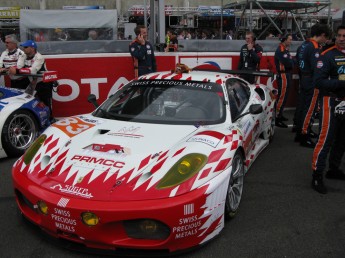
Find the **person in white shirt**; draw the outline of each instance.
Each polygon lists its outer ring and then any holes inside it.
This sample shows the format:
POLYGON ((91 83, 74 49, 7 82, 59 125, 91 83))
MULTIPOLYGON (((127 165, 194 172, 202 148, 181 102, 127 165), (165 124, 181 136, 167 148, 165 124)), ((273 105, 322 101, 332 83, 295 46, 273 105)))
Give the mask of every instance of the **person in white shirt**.
MULTIPOLYGON (((18 47, 18 41, 15 34, 5 35, 5 40, 6 50, 3 51, 0 57, 0 73, 5 74, 7 74, 10 67, 15 67, 17 66, 17 62, 20 57, 24 55, 24 52, 20 49, 18 47)), ((12 88, 25 89, 29 83, 29 79, 26 77, 22 77, 13 75, 9 75, 11 82, 10 86, 12 88)))
MULTIPOLYGON (((40 72, 47 71, 45 60, 43 56, 37 51, 37 45, 35 41, 31 40, 28 40, 20 45, 24 50, 24 54, 18 59, 17 63, 17 67, 13 66, 9 68, 9 72, 14 75, 17 74, 36 74, 40 72)), ((36 91, 35 97, 36 97, 51 109, 52 107, 52 94, 53 84, 51 83, 43 82, 41 77, 33 77, 29 76, 30 81, 26 88, 26 92, 32 95, 36 91)))

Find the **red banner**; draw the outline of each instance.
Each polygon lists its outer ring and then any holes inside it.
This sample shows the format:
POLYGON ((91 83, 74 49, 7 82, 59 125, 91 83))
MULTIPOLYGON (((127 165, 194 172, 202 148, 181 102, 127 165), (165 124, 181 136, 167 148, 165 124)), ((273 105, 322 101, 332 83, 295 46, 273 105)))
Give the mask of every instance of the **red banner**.
MULTIPOLYGON (((134 71, 132 59, 129 55, 125 57, 93 57, 67 58, 62 56, 58 58, 46 58, 47 66, 49 70, 58 71, 59 83, 58 91, 53 94, 53 115, 56 117, 64 117, 79 114, 92 112, 94 106, 87 101, 88 95, 92 93, 96 95, 98 102, 101 103, 123 85, 134 78, 134 71)), ((166 70, 170 70, 174 67, 175 61, 175 56, 165 57, 161 57, 157 56, 157 64, 160 71, 166 70)))
MULTIPOLYGON (((109 54, 105 56, 94 54, 96 55, 76 55, 72 57, 69 55, 45 56, 48 70, 57 71, 59 86, 57 92, 53 92, 53 115, 56 117, 65 117, 79 114, 90 113, 95 109, 93 105, 86 100, 89 94, 95 94, 98 102, 101 103, 114 93, 122 86, 134 78, 134 71, 132 59, 129 54, 109 54)), ((230 69, 237 70, 237 64, 239 60, 239 53, 228 52, 220 53, 177 53, 156 53, 158 71, 169 71, 173 69, 178 62, 184 63, 191 68, 198 67, 206 68, 210 65, 216 66, 220 69, 230 69)), ((261 70, 266 71, 274 71, 273 53, 262 57, 261 64, 261 70)), ((294 79, 294 84, 290 92, 287 106, 294 106, 298 87, 298 81, 294 79)), ((260 79, 261 83, 274 85, 275 81, 266 77, 260 79)))

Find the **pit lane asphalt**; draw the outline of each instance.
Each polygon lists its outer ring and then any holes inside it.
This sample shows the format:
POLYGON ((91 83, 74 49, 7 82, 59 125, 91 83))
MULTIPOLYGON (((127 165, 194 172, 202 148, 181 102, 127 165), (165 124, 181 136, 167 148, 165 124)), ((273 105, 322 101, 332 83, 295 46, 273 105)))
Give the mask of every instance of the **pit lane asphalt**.
MULTIPOLYGON (((219 236, 201 248, 176 256, 182 258, 239 257, 243 258, 262 257, 314 257, 341 258, 345 257, 345 182, 325 179, 325 183, 329 189, 329 193, 325 195, 318 194, 311 189, 311 167, 312 149, 301 147, 293 141, 294 135, 290 129, 276 128, 276 133, 273 141, 263 152, 254 163, 245 178, 245 186, 239 213, 232 221, 228 222, 219 236)), ((11 176, 11 168, 15 159, 0 159, 0 209, 1 213, 0 226, 0 257, 54 257, 103 257, 96 255, 84 254, 59 247, 46 240, 43 235, 31 228, 21 217, 14 199, 11 176)), ((291 124, 292 111, 287 111, 287 115, 290 119, 287 124, 291 124)), ((344 161, 341 169, 345 169, 344 161)))

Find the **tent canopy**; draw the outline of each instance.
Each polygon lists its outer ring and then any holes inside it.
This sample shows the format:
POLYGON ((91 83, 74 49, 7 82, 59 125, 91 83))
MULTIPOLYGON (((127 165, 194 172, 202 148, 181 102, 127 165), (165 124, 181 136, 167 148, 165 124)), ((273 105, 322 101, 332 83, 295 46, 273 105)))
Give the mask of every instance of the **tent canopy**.
POLYGON ((21 9, 20 14, 20 36, 22 41, 27 40, 28 38, 29 31, 33 29, 52 29, 56 28, 67 29, 75 29, 82 28, 86 29, 91 28, 103 28, 112 29, 116 35, 117 27, 117 10, 114 9, 110 10, 101 10, 97 9, 93 10, 39 10, 21 9))

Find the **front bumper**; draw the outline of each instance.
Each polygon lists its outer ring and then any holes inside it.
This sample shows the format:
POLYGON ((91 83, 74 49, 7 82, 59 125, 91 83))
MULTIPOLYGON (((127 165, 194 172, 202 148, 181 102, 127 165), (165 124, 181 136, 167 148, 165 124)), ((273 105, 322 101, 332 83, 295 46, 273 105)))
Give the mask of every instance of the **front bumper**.
MULTIPOLYGON (((205 187, 197 189, 187 194, 167 199, 122 202, 99 201, 77 198, 70 195, 62 195, 47 190, 34 183, 23 173, 17 172, 13 169, 13 179, 17 203, 24 216, 54 238, 76 244, 73 246, 85 247, 91 251, 95 250, 117 252, 132 250, 137 251, 153 251, 166 254, 196 247, 217 235, 223 227, 223 216, 218 209, 205 209, 205 205, 207 196, 205 187), (170 230, 169 236, 164 239, 140 239, 128 237, 123 221, 136 220, 138 219, 147 219, 156 220, 168 226, 170 230), (95 213, 101 219, 96 226, 88 226, 82 222, 81 214, 88 211, 95 213), (39 210, 36 204, 40 201, 44 201, 48 207, 48 214, 44 215, 39 210), (208 218, 214 218, 213 213, 221 214, 211 222, 208 218)), ((218 205, 223 211, 225 206, 218 205)))

